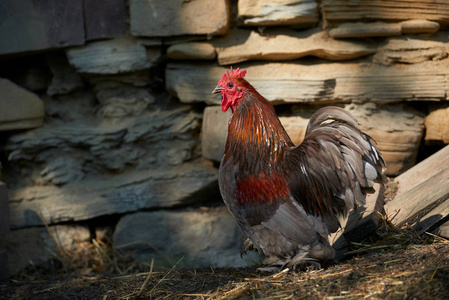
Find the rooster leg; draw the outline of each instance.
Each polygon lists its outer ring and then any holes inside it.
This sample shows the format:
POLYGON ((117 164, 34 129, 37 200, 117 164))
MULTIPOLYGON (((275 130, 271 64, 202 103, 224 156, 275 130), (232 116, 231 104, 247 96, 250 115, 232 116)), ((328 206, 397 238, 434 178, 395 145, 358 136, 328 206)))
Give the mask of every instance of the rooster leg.
POLYGON ((240 255, 242 259, 243 257, 243 256, 247 254, 248 251, 251 251, 256 250, 253 243, 252 243, 250 239, 245 236, 242 236, 240 246, 240 255))

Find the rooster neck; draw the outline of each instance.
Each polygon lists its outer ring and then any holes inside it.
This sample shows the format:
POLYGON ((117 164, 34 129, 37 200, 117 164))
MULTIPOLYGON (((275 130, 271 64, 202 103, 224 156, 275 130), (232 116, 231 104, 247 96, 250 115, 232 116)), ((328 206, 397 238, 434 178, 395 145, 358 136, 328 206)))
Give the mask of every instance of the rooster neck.
POLYGON ((245 92, 240 102, 233 114, 229 122, 228 131, 228 136, 223 160, 226 161, 232 157, 234 163, 240 165, 240 169, 251 170, 254 175, 263 171, 271 172, 285 160, 285 148, 294 146, 276 114, 273 105, 256 92, 245 92))

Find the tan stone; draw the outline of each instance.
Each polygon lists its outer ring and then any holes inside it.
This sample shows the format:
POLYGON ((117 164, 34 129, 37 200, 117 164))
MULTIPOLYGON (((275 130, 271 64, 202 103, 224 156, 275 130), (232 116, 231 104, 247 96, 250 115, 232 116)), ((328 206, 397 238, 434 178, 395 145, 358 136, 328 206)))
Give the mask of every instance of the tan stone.
POLYGON ((367 23, 355 22, 357 23, 344 23, 328 31, 330 36, 336 38, 361 38, 365 37, 386 36, 401 36, 401 25, 398 23, 385 23, 381 22, 367 23))
POLYGON ((317 2, 314 0, 278 0, 274 1, 264 0, 238 0, 238 16, 242 21, 243 25, 251 26, 290 25, 312 25, 317 23, 319 19, 317 6, 317 2))
POLYGON ((425 142, 429 144, 437 142, 448 144, 449 142, 449 107, 443 107, 441 108, 431 109, 431 112, 427 116, 424 123, 426 129, 425 142))
POLYGON ((218 58, 219 64, 224 65, 233 64, 249 60, 271 60, 275 61, 292 60, 307 56, 314 56, 330 60, 346 60, 368 55, 375 52, 375 48, 356 42, 336 40, 332 38, 326 37, 324 32, 316 32, 316 29, 311 31, 296 33, 288 35, 282 34, 262 36, 253 31, 248 38, 243 44, 222 48, 218 48, 218 58))
POLYGON ((386 65, 390 65, 394 63, 405 63, 410 64, 415 63, 419 63, 427 61, 435 61, 443 59, 447 57, 449 52, 449 45, 448 47, 449 40, 447 34, 440 34, 435 37, 425 38, 418 38, 413 36, 400 38, 392 38, 388 40, 386 44, 379 48, 373 58, 373 62, 386 65))
MULTIPOLYGON (((319 63, 315 64, 294 62, 290 63, 250 63, 233 66, 247 69, 246 79, 267 99, 276 103, 323 102, 328 103, 361 102, 388 103, 406 101, 439 101, 449 99, 449 86, 446 79, 449 74, 449 60, 442 60, 437 62, 429 61, 418 64, 397 64, 394 68, 377 64, 357 63, 319 63)), ((181 102, 189 103, 196 102, 204 102, 214 105, 219 105, 221 101, 220 96, 210 93, 228 68, 218 67, 214 64, 204 64, 168 63, 166 71, 166 88, 178 97, 181 102)))
POLYGON ((396 36, 403 34, 432 33, 438 31, 440 27, 439 23, 426 20, 409 20, 407 21, 391 23, 381 22, 380 21, 367 23, 359 22, 336 24, 329 31, 329 36, 336 38, 354 38, 373 37, 396 36))
POLYGON ((438 4, 433 1, 409 0, 392 0, 386 1, 382 0, 360 1, 334 0, 324 0, 321 5, 324 18, 329 22, 341 22, 347 20, 355 21, 360 20, 382 20, 387 21, 408 20, 413 19, 434 21, 444 24, 449 24, 449 2, 445 1, 438 1, 438 4))
POLYGON ((405 21, 401 22, 401 30, 403 34, 407 34, 426 33, 433 33, 439 30, 441 28, 440 27, 439 23, 427 20, 407 20, 409 21, 405 21))
POLYGON ((42 126, 44 122, 44 118, 45 114, 43 102, 38 96, 18 86, 7 79, 0 78, 0 131, 14 130, 34 128, 42 126))
POLYGON ((221 35, 226 34, 229 28, 230 16, 229 0, 206 0, 184 1, 146 0, 131 0, 129 4, 130 8, 130 22, 132 35, 137 36, 155 36, 160 37, 182 35, 221 35))
POLYGON ((216 58, 216 52, 214 46, 208 43, 196 42, 192 42, 186 43, 175 44, 171 46, 167 49, 167 57, 171 59, 193 59, 212 60, 216 58))

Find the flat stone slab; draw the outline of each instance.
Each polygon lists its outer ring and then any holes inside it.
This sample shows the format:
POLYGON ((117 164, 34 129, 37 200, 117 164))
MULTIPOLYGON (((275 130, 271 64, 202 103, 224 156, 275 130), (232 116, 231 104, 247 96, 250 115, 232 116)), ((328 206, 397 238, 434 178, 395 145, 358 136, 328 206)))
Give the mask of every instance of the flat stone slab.
POLYGON ((378 37, 399 36, 403 34, 432 33, 438 31, 440 27, 439 23, 426 20, 410 20, 396 23, 375 22, 367 23, 359 22, 338 24, 333 28, 329 30, 329 36, 336 38, 357 38, 378 37))
POLYGON ((113 240, 114 248, 129 255, 136 260, 150 263, 153 258, 156 266, 172 267, 180 260, 178 267, 185 268, 218 267, 239 267, 253 265, 252 259, 257 259, 257 253, 252 253, 241 258, 240 254, 239 245, 242 233, 236 222, 225 206, 211 208, 202 208, 191 210, 140 212, 123 216, 116 227, 113 240))
POLYGON ((209 195, 207 188, 213 185, 218 190, 217 181, 217 170, 210 165, 192 162, 179 166, 154 168, 150 170, 137 171, 113 176, 96 177, 90 176, 84 179, 62 187, 52 186, 32 186, 10 190, 10 206, 11 228, 19 228, 27 226, 38 226, 43 225, 40 215, 44 218, 48 225, 61 222, 86 220, 105 215, 126 213, 148 208, 165 208, 180 205, 188 205, 209 195))
POLYGON ((126 33, 128 26, 127 24, 128 20, 128 9, 125 1, 119 0, 83 0, 83 7, 86 37, 87 41, 91 40, 109 38, 116 38, 126 33))
POLYGON ((449 53, 449 39, 447 35, 439 33, 432 36, 424 38, 420 37, 412 36, 393 38, 388 39, 386 43, 379 48, 373 58, 373 62, 385 65, 393 65, 398 63, 415 64, 433 60, 435 62, 447 58, 449 53))
POLYGON ((321 2, 322 12, 325 20, 329 22, 341 22, 347 20, 353 21, 362 20, 387 21, 408 20, 412 19, 419 20, 429 20, 444 24, 449 23, 449 3, 444 1, 439 1, 437 6, 434 1, 406 0, 395 0, 385 1, 381 0, 361 1, 333 0, 325 0, 321 2))
POLYGON ((71 48, 67 49, 66 51, 70 64, 76 68, 78 72, 82 73, 105 74, 112 74, 136 71, 144 69, 150 68, 153 64, 161 55, 159 47, 154 48, 147 51, 145 45, 145 41, 136 39, 132 37, 123 37, 111 40, 90 42, 84 46, 71 48))
POLYGON ((7 79, 0 78, 0 131, 4 131, 35 128, 43 125, 45 113, 43 102, 37 95, 22 88, 7 79))
POLYGON ((175 44, 171 46, 167 49, 167 57, 171 59, 193 59, 210 60, 214 60, 217 55, 214 46, 208 43, 200 42, 192 42, 186 43, 175 44))
POLYGON ((244 26, 308 26, 312 26, 319 22, 318 3, 314 0, 288 0, 280 1, 258 0, 238 0, 238 18, 244 26))
POLYGON ((0 25, 0 55, 6 54, 21 53, 72 46, 80 45, 84 44, 84 29, 83 6, 83 0, 62 0, 58 1, 46 0, 35 1, 31 0, 2 0, 0 11, 1 20, 0 25))
MULTIPOLYGON (((246 79, 267 99, 276 103, 294 103, 309 102, 344 103, 354 102, 358 103, 371 102, 384 104, 393 102, 412 101, 440 101, 449 99, 449 87, 445 78, 449 75, 449 60, 441 60, 438 64, 428 61, 417 64, 396 64, 394 68, 382 65, 350 62, 346 63, 321 63, 313 64, 305 62, 275 63, 248 63, 233 65, 247 70, 246 79)), ((210 93, 228 68, 218 67, 214 64, 200 63, 193 64, 172 62, 167 65, 166 72, 166 88, 185 103, 202 102, 213 105, 219 105, 221 101, 220 96, 210 93)))
POLYGON ((227 0, 206 0, 184 1, 144 0, 131 0, 129 2, 131 33, 135 36, 164 37, 183 35, 221 35, 226 34, 229 28, 230 16, 230 11, 227 0))
POLYGON ((312 30, 311 31, 289 34, 291 35, 282 34, 263 36, 253 30, 245 43, 223 48, 218 48, 218 62, 222 65, 228 65, 250 60, 271 60, 275 61, 292 60, 307 56, 313 56, 330 60, 347 60, 369 55, 375 52, 375 48, 365 44, 349 41, 342 41, 327 37, 325 33, 312 30))

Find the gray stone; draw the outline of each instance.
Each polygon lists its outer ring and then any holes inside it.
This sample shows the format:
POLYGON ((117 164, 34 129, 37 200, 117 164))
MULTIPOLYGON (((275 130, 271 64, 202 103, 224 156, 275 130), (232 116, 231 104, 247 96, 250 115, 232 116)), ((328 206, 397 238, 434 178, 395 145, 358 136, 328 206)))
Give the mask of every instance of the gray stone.
POLYGON ((306 26, 312 26, 317 23, 319 19, 318 10, 318 3, 314 0, 288 0, 280 1, 258 0, 240 0, 238 3, 238 18, 240 18, 243 24, 247 26, 283 26, 287 25, 306 26))
POLYGON ((6 187, 4 183, 0 181, 0 267, 0 281, 5 280, 9 278, 9 268, 3 266, 8 266, 8 254, 6 249, 7 241, 8 236, 10 231, 9 216, 9 206, 8 195, 6 187))
POLYGON ((256 255, 249 255, 241 259, 238 245, 242 234, 238 225, 226 208, 224 206, 213 208, 203 208, 192 210, 141 212, 124 216, 117 225, 114 234, 114 248, 129 255, 134 259, 150 263, 153 258, 155 266, 172 266, 180 261, 178 267, 192 268, 209 267, 238 267, 252 265, 251 261, 256 255))
POLYGON ((10 192, 11 202, 11 221, 14 228, 42 224, 37 214, 42 211, 48 224, 73 220, 84 220, 103 215, 133 211, 143 208, 167 207, 199 201, 209 193, 208 189, 217 180, 217 171, 211 163, 195 159, 198 155, 200 115, 189 111, 189 107, 181 107, 173 110, 147 112, 137 117, 126 119, 119 123, 103 122, 101 126, 95 123, 81 125, 77 122, 59 123, 57 127, 49 125, 39 129, 11 136, 7 146, 10 161, 18 172, 30 175, 15 183, 10 192))
POLYGON ((18 58, 14 58, 6 62, 2 68, 5 68, 6 72, 12 72, 4 75, 9 79, 21 87, 33 92, 40 92, 46 90, 50 82, 51 77, 48 71, 48 67, 45 58, 42 59, 42 56, 33 55, 33 56, 22 57, 18 58))
POLYGON ((42 100, 36 95, 18 86, 7 79, 0 78, 0 131, 34 128, 42 126, 44 121, 45 112, 42 100))
POLYGON ((9 209, 8 192, 5 183, 4 183, 0 181, 0 238, 1 240, 3 236, 8 234, 10 230, 9 209))
POLYGON ((0 55, 5 54, 19 53, 63 47, 81 45, 84 43, 84 23, 82 7, 82 0, 63 0, 59 1, 45 0, 40 1, 26 0, 21 1, 11 0, 3 0, 0 9, 0 18, 2 21, 0 25, 0 55))
POLYGON ((130 0, 130 15, 131 33, 135 36, 141 36, 158 37, 182 35, 222 35, 227 33, 229 27, 230 17, 230 10, 228 0, 203 0, 187 1, 139 0, 130 0))
POLYGON ((123 36, 123 37, 111 40, 91 42, 84 46, 66 49, 67 56, 71 65, 72 65, 81 73, 106 74, 112 74, 130 72, 150 68, 159 58, 161 53, 159 48, 151 48, 147 50, 142 41, 131 37, 123 36))
MULTIPOLYGON (((217 171, 212 165, 203 163, 199 161, 194 161, 177 166, 152 168, 151 170, 144 170, 129 172, 117 175, 106 174, 102 176, 85 176, 82 180, 69 183, 59 188, 53 185, 40 186, 38 185, 11 189, 10 193, 11 203, 10 208, 11 228, 20 228, 26 226, 43 225, 39 214, 41 213, 46 222, 50 224, 62 222, 86 220, 100 216, 130 212, 145 208, 156 208, 186 205, 205 200, 212 191, 207 189, 216 184, 217 176, 217 171)), ((73 170, 65 170, 67 175, 73 170)))
POLYGON ((64 260, 64 254, 60 252, 60 248, 69 255, 72 251, 79 254, 88 247, 89 243, 90 232, 88 226, 70 225, 58 225, 56 226, 48 226, 51 233, 44 227, 40 227, 26 228, 12 231, 9 236, 6 248, 8 250, 9 268, 11 275, 15 274, 29 266, 35 267, 45 263, 52 259, 64 260))
POLYGON ((83 6, 86 35, 86 41, 97 39, 112 38, 117 38, 126 32, 127 28, 127 11, 126 2, 122 0, 83 0, 83 6))
POLYGON ((68 62, 66 55, 63 53, 55 53, 47 56, 48 64, 53 75, 50 85, 47 90, 47 94, 51 96, 62 94, 66 94, 82 88, 84 87, 84 85, 81 77, 75 70, 68 62))

